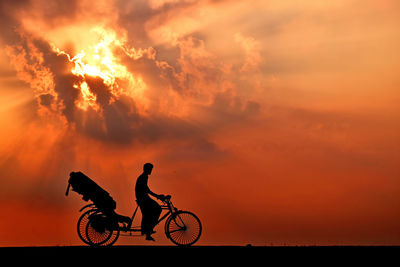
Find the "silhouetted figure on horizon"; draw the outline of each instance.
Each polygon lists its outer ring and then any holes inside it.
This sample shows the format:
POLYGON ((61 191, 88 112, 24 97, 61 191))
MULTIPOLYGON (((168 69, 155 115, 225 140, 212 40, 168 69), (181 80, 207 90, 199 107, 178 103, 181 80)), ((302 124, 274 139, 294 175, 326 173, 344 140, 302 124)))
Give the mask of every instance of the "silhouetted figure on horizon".
POLYGON ((159 204, 148 195, 150 195, 158 199, 165 200, 165 195, 159 195, 151 191, 148 186, 148 177, 152 172, 153 166, 150 162, 143 165, 143 172, 137 179, 135 187, 135 191, 137 202, 140 208, 142 213, 141 232, 146 235, 146 240, 156 241, 151 235, 154 234, 153 229, 157 223, 161 212, 161 208, 159 204))

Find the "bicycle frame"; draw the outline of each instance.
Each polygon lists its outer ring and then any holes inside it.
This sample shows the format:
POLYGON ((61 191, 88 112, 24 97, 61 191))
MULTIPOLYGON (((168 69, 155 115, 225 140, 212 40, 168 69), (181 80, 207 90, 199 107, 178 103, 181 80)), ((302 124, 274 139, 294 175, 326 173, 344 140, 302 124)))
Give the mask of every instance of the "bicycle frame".
MULTIPOLYGON (((159 219, 155 226, 156 226, 165 219, 169 217, 172 214, 176 213, 178 210, 179 209, 175 208, 170 200, 171 199, 166 199, 166 201, 164 201, 165 204, 161 206, 161 209, 164 210, 168 210, 168 212, 166 213, 161 217, 159 219)), ((134 226, 128 225, 128 227, 119 227, 119 230, 126 232, 139 232, 141 231, 141 227, 139 226, 134 226)), ((132 223, 136 215, 139 206, 138 204, 131 218, 131 221, 132 223)))

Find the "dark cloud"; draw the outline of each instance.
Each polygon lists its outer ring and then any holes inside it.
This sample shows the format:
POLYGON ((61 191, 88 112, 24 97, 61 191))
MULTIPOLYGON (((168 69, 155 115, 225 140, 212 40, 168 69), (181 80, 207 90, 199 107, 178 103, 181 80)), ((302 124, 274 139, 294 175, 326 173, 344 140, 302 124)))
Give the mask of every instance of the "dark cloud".
POLYGON ((85 75, 85 80, 89 87, 91 92, 96 96, 96 101, 101 107, 105 107, 109 104, 112 99, 112 94, 109 87, 105 84, 103 79, 99 77, 94 77, 87 75, 85 75))
POLYGON ((118 25, 122 25, 127 31, 130 39, 136 47, 146 47, 152 44, 148 34, 148 29, 146 29, 148 22, 152 21, 152 26, 155 27, 164 23, 165 23, 179 14, 184 9, 197 4, 202 1, 175 1, 171 3, 166 3, 156 8, 151 8, 150 1, 144 0, 127 1, 118 0, 115 5, 119 13, 118 20, 118 25))
MULTIPOLYGON (((74 67, 66 55, 54 52, 48 44, 42 40, 29 37, 20 43, 22 51, 25 53, 26 63, 35 66, 38 64, 38 58, 31 55, 32 51, 28 49, 33 45, 44 58, 43 66, 49 69, 52 78, 54 82, 54 95, 47 93, 38 95, 39 104, 51 110, 54 103, 57 108, 52 112, 58 112, 67 119, 68 123, 75 126, 77 130, 93 138, 118 143, 129 143, 135 140, 139 140, 142 142, 148 142, 166 138, 180 138, 185 135, 191 136, 196 132, 193 126, 178 118, 174 118, 157 114, 150 117, 140 116, 137 110, 135 101, 133 98, 123 95, 116 99, 111 93, 111 88, 105 84, 103 78, 90 76, 80 77, 72 74, 70 70, 74 67), (76 101, 79 100, 81 92, 73 86, 83 81, 83 78, 90 90, 96 97, 96 102, 99 106, 101 110, 97 111, 90 107, 86 110, 82 110, 76 106, 76 101)), ((25 71, 31 71, 30 75, 35 79, 36 70, 33 68, 25 71)), ((153 61, 153 69, 156 66, 153 61)))
POLYGON ((39 95, 39 101, 40 105, 50 108, 50 106, 55 100, 54 101, 54 96, 50 94, 43 94, 39 95))
POLYGON ((15 31, 20 25, 18 18, 16 18, 16 13, 25 7, 29 2, 28 0, 15 1, 11 0, 2 0, 0 3, 0 25, 1 23, 0 32, 0 36, 3 41, 7 43, 12 42, 19 39, 19 35, 15 31))
MULTIPOLYGON (((11 44, 10 54, 17 61, 18 56, 23 59, 19 64, 18 71, 26 76, 25 80, 36 90, 38 105, 66 119, 68 125, 79 133, 94 139, 117 144, 171 142, 177 145, 176 155, 184 156, 188 153, 203 155, 217 154, 217 147, 209 140, 207 131, 234 120, 242 120, 252 116, 259 111, 260 105, 235 94, 234 87, 227 89, 223 84, 225 80, 231 80, 233 73, 227 73, 224 64, 208 52, 203 39, 191 35, 180 37, 174 47, 174 53, 167 56, 159 55, 160 51, 166 53, 170 50, 162 46, 158 51, 153 48, 147 35, 146 23, 151 20, 162 22, 170 19, 185 9, 198 4, 196 1, 181 1, 165 4, 153 9, 147 1, 117 1, 115 7, 118 13, 118 25, 128 32, 128 44, 138 49, 138 55, 134 57, 126 52, 122 46, 114 46, 114 52, 121 62, 133 76, 142 78, 146 86, 146 96, 150 103, 146 113, 140 112, 138 105, 140 100, 123 93, 117 96, 112 92, 113 88, 100 77, 74 75, 71 70, 75 65, 65 53, 56 52, 47 40, 20 29, 15 43, 11 44), (159 103, 168 98, 171 90, 181 96, 173 101, 191 101, 198 102, 209 121, 200 124, 174 113, 174 106, 167 114, 159 107, 159 103), (78 108, 77 103, 82 100, 82 92, 76 86, 85 81, 90 91, 95 96, 97 108, 89 105, 86 109, 78 108), (198 125, 208 125, 204 130, 198 125), (48 85, 42 85, 46 79, 48 85)), ((76 0, 69 5, 57 2, 46 4, 43 10, 35 10, 33 17, 51 23, 50 27, 60 25, 67 20, 77 20, 76 14, 81 12, 76 0), (69 11, 71 16, 66 16, 69 11)), ((9 5, 14 10, 24 7, 33 7, 38 4, 28 2, 17 4, 10 2, 2 2, 3 9, 9 5)), ((130 86, 127 82, 117 78, 116 82, 121 87, 130 86)), ((1 18, 17 25, 18 21, 15 17, 1 18)), ((72 42, 69 50, 75 50, 72 42)))
MULTIPOLYGON (((34 1, 30 1, 31 6, 29 7, 34 11, 33 15, 31 12, 30 14, 33 18, 38 20, 45 21, 48 27, 53 28, 69 23, 77 19, 79 11, 79 0, 67 0, 69 1, 59 0, 50 1, 44 0, 36 0, 34 1)), ((30 8, 25 7, 26 11, 30 8)))
POLYGON ((28 16, 45 22, 48 27, 53 28, 61 26, 61 25, 75 20, 78 13, 79 7, 77 0, 66 1, 62 0, 49 1, 43 0, 38 0, 34 1, 30 0, 2 0, 0 3, 0 38, 7 44, 12 44, 15 42, 20 40, 20 36, 18 32, 21 30, 21 17, 28 16))
POLYGON ((130 39, 135 46, 142 47, 147 47, 149 44, 149 39, 145 27, 147 20, 153 15, 153 11, 149 5, 149 1, 145 0, 127 1, 119 0, 115 3, 119 11, 118 21, 118 25, 122 25, 127 31, 130 39))

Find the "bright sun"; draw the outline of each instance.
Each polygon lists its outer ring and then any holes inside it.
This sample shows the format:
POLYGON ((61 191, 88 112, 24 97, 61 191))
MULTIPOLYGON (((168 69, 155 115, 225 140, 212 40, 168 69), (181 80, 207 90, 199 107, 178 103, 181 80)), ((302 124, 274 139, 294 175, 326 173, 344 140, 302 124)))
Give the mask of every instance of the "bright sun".
POLYGON ((54 50, 59 54, 63 54, 67 55, 70 62, 74 63, 74 67, 70 71, 75 75, 81 77, 80 82, 74 85, 74 88, 79 89, 81 93, 79 98, 75 103, 77 107, 87 111, 89 107, 97 111, 101 109, 96 101, 96 96, 92 91, 86 81, 87 76, 102 78, 104 84, 108 87, 113 97, 110 102, 117 98, 122 94, 130 96, 134 98, 143 98, 143 93, 147 86, 140 77, 136 77, 129 72, 125 66, 121 64, 119 59, 114 54, 115 49, 120 49, 125 52, 130 57, 132 52, 124 45, 125 41, 117 38, 116 33, 111 30, 106 30, 100 27, 96 27, 92 29, 98 35, 98 43, 88 47, 72 57, 67 53, 55 47, 54 50))

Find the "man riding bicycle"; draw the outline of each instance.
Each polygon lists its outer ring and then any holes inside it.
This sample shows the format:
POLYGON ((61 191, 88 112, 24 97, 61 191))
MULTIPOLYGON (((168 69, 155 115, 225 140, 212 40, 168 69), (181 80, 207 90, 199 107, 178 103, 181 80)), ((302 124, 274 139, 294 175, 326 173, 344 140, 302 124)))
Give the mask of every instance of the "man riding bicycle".
POLYGON ((135 210, 131 218, 124 216, 115 213, 116 203, 108 193, 92 180, 81 172, 71 172, 66 193, 67 196, 71 186, 73 191, 83 196, 84 201, 92 200, 92 203, 83 207, 80 211, 86 210, 79 218, 77 227, 78 235, 83 242, 91 246, 110 246, 114 244, 120 235, 120 231, 129 232, 130 236, 134 232, 142 231, 142 235, 146 235, 146 240, 152 240, 153 228, 161 222, 165 220, 165 224, 164 228, 166 237, 178 246, 188 246, 192 245, 198 241, 201 235, 202 227, 200 220, 194 213, 176 208, 171 201, 171 196, 158 195, 151 191, 148 186, 148 177, 151 173, 153 168, 152 164, 146 163, 143 168, 143 172, 137 179, 135 190, 138 205, 135 210), (142 212, 142 219, 141 226, 131 226, 139 207, 142 212), (162 200, 163 205, 161 206, 149 196, 152 196, 162 200), (166 210, 164 214, 160 219, 161 210, 166 210), (116 222, 127 224, 122 226, 116 222))
POLYGON ((142 235, 146 235, 146 240, 155 241, 151 235, 154 233, 153 229, 157 223, 161 212, 161 208, 159 204, 154 200, 149 195, 161 200, 165 200, 165 195, 159 195, 151 191, 148 186, 148 175, 150 175, 154 166, 150 163, 146 163, 143 167, 143 172, 137 179, 135 187, 135 193, 137 201, 142 213, 141 231, 142 235))

